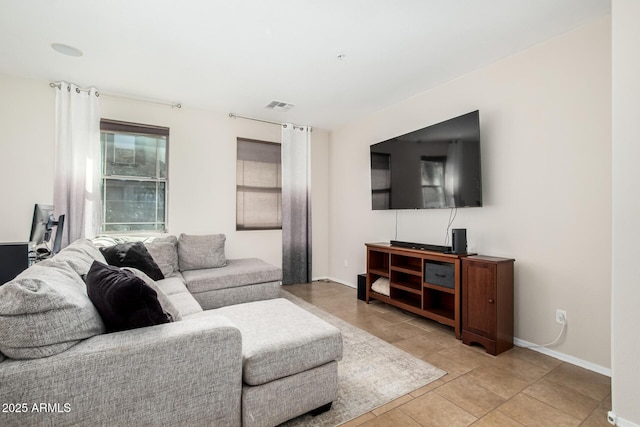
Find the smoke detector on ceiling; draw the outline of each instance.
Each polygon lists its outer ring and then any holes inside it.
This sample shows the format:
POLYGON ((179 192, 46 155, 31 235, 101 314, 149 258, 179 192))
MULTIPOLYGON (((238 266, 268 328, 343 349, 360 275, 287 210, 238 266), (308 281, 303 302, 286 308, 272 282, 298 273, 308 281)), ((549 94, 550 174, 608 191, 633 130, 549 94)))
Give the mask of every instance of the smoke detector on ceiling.
POLYGON ((286 112, 295 106, 291 104, 279 101, 273 101, 266 105, 265 108, 281 112, 286 112))

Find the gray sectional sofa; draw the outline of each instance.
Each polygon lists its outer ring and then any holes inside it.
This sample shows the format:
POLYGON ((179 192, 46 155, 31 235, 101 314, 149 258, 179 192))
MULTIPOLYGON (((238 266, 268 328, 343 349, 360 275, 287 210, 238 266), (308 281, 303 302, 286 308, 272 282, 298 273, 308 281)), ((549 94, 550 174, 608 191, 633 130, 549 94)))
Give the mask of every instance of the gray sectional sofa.
POLYGON ((148 245, 150 251, 166 278, 154 282, 160 303, 175 312, 174 322, 104 334, 105 326, 88 296, 83 279, 95 261, 106 263, 93 241, 77 240, 52 258, 32 266, 12 281, 0 286, 0 405, 0 425, 106 425, 273 426, 318 408, 326 408, 337 398, 337 361, 342 355, 342 338, 339 330, 280 296, 281 270, 257 259, 225 260, 221 267, 185 269, 194 260, 197 268, 200 254, 181 250, 178 239, 170 236, 148 245))

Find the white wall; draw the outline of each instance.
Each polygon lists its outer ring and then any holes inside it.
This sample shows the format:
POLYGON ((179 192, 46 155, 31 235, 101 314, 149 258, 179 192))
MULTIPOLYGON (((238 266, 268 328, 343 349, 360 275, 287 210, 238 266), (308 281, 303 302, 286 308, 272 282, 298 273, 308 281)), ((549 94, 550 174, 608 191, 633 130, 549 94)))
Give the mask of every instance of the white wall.
POLYGON ((54 91, 48 87, 47 82, 18 79, 6 76, 0 74, 0 200, 2 204, 0 211, 0 242, 26 242, 29 238, 34 203, 53 204, 54 130, 54 91))
POLYGON ((443 244, 449 215, 449 210, 399 211, 397 237, 395 230, 395 211, 372 211, 370 206, 369 145, 476 109, 480 109, 484 207, 459 209, 453 227, 468 229, 469 250, 484 254, 515 258, 515 336, 528 342, 543 343, 553 340, 560 330, 555 320, 555 309, 565 309, 568 314, 568 329, 565 340, 553 350, 594 365, 593 369, 607 372, 610 365, 611 137, 610 18, 606 17, 583 27, 407 100, 359 121, 333 131, 330 137, 330 217, 329 266, 330 276, 344 283, 355 284, 357 274, 365 271, 365 242, 386 241, 393 239, 443 244))
MULTIPOLYGON (((226 254, 228 258, 257 257, 281 266, 281 231, 235 231, 235 190, 236 138, 241 137, 280 142, 280 127, 259 122, 229 118, 227 113, 213 112, 187 108, 177 109, 166 106, 102 95, 100 99, 102 118, 170 127, 169 160, 168 228, 171 234, 188 233, 196 234, 225 233, 227 237, 226 254)), ((27 240, 34 203, 52 203, 53 197, 54 100, 55 94, 46 81, 37 81, 0 75, 0 92, 2 96, 0 107, 1 148, 0 177, 2 181, 3 219, 0 223, 0 241, 27 240)), ((327 277, 327 233, 326 229, 328 133, 315 128, 312 135, 312 181, 318 185, 317 198, 314 191, 312 202, 317 225, 313 236, 314 276, 327 277)))
POLYGON ((640 215, 640 202, 638 197, 640 146, 638 139, 638 120, 640 116, 640 29, 638 25, 640 18, 640 3, 636 0, 614 0, 612 4, 612 72, 613 94, 612 110, 613 124, 613 244, 612 335, 612 367, 613 371, 612 386, 613 410, 622 420, 640 425, 640 364, 637 359, 640 352, 640 336, 637 329, 640 322, 640 266, 635 255, 640 237, 638 222, 640 215))

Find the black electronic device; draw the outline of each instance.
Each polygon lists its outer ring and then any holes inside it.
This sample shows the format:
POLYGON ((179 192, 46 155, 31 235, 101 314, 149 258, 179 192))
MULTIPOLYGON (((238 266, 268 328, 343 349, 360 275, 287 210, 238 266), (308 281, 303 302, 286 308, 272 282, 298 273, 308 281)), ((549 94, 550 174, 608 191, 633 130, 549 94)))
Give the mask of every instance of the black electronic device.
POLYGON ((359 274, 357 277, 357 299, 359 300, 366 301, 366 274, 359 274))
POLYGON ((391 240, 390 243, 392 246, 396 246, 406 248, 423 250, 433 252, 449 253, 452 251, 452 247, 450 246, 435 245, 431 244, 410 242, 402 241, 391 240))
POLYGON ((54 207, 50 205, 39 204, 35 204, 29 240, 35 246, 41 245, 51 240, 51 234, 54 227, 56 227, 56 233, 52 250, 54 254, 60 251, 61 247, 65 215, 60 215, 57 221, 55 218, 54 211, 54 207))
POLYGON ((29 267, 30 263, 29 252, 30 243, 26 242, 20 242, 18 243, 0 243, 0 285, 12 280, 20 273, 24 270, 29 267))
POLYGON ((481 161, 479 115, 479 111, 475 111, 370 146, 371 186, 372 210, 397 209, 415 209, 469 207, 482 207, 481 161))
POLYGON ((39 245, 50 240, 52 227, 55 220, 54 211, 54 207, 50 205, 35 204, 32 220, 31 230, 29 240, 35 245, 39 245))
POLYGON ((467 254, 467 236, 466 229, 452 229, 452 253, 459 255, 463 255, 467 254))
POLYGON ((63 233, 64 229, 64 225, 65 215, 61 214, 58 218, 56 225, 56 232, 52 250, 53 253, 56 254, 61 250, 63 233))

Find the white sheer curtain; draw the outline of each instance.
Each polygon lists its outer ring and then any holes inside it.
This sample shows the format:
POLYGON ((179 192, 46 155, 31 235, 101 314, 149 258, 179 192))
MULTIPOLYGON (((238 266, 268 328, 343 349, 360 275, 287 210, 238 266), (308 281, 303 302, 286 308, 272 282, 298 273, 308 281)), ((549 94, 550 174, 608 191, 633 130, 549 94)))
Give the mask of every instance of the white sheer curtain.
POLYGON ((100 184, 100 121, 98 92, 95 88, 83 89, 65 82, 57 82, 55 118, 56 122, 54 200, 56 215, 66 214, 62 244, 63 247, 76 239, 94 237, 99 231, 101 215, 100 184))
POLYGON ((310 169, 310 127, 301 126, 295 126, 291 124, 283 124, 281 145, 282 155, 282 227, 283 249, 283 284, 307 283, 311 281, 311 220, 310 169))

